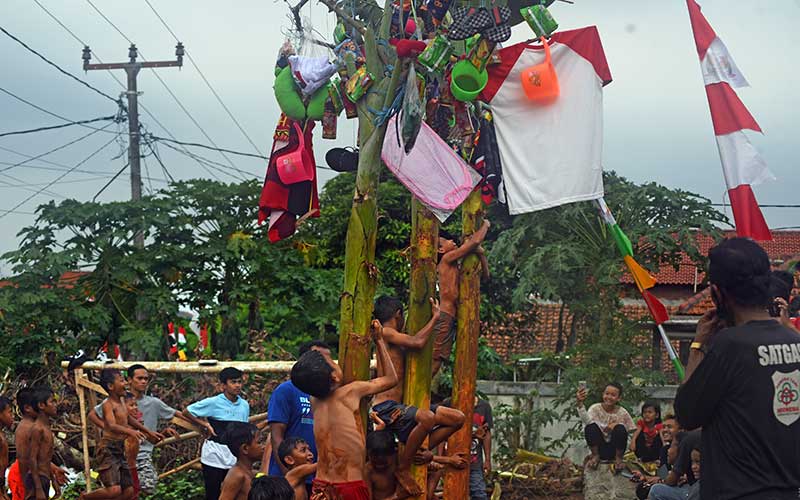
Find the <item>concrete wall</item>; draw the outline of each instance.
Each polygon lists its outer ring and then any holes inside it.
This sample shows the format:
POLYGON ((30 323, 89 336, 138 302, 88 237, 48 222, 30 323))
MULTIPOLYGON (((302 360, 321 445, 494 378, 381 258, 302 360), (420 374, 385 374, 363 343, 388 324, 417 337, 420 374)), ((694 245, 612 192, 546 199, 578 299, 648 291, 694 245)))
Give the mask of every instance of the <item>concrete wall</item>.
MULTIPOLYGON (((535 409, 548 408, 559 411, 555 403, 556 390, 559 384, 548 382, 519 382, 478 380, 477 387, 479 392, 488 396, 491 405, 494 409, 503 403, 510 406, 535 409)), ((678 386, 647 387, 648 398, 658 401, 661 405, 662 415, 673 412, 672 403, 678 386)), ((539 430, 540 437, 559 439, 576 423, 580 421, 576 410, 571 418, 563 421, 558 421, 539 430)), ((564 456, 575 462, 581 463, 583 459, 588 453, 588 449, 581 440, 565 448, 556 450, 551 454, 564 456)), ((636 413, 632 413, 634 421, 638 418, 638 407, 636 413)), ((535 446, 541 446, 541 440, 535 446)))

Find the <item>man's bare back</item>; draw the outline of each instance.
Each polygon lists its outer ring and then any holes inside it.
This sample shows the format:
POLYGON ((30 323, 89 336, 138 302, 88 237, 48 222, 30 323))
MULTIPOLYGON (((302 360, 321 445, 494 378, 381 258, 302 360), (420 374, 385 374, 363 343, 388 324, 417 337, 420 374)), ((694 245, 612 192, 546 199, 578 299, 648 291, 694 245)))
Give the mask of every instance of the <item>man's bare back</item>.
POLYGON ((456 316, 459 293, 460 276, 461 270, 460 261, 469 254, 475 252, 486 237, 490 224, 488 220, 484 219, 482 226, 474 233, 466 239, 461 246, 457 246, 451 240, 441 239, 439 252, 442 254, 437 267, 441 308, 442 312, 448 314, 452 317, 456 316))

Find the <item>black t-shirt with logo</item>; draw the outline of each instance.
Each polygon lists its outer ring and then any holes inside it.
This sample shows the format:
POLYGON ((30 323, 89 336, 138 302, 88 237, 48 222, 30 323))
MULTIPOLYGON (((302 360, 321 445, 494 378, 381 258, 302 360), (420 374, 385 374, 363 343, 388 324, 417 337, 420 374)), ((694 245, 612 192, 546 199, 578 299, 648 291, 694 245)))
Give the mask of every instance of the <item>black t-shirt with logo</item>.
POLYGON ((726 329, 717 334, 708 352, 688 382, 681 386, 675 400, 676 414, 681 425, 689 430, 702 427, 701 490, 703 500, 762 499, 799 498, 800 476, 800 335, 772 320, 764 320, 726 329))

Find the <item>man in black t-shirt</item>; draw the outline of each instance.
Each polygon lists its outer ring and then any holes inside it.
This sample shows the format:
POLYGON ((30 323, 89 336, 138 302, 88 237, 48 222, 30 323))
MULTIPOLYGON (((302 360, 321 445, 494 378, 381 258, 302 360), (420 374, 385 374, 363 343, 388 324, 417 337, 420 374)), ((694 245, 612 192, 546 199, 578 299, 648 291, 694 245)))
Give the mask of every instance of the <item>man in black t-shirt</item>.
POLYGON ((702 470, 701 493, 703 500, 797 500, 800 496, 800 341, 797 334, 770 317, 768 310, 771 299, 769 293, 770 265, 767 253, 753 241, 741 237, 724 241, 710 251, 709 279, 711 294, 717 309, 707 312, 698 323, 695 340, 692 344, 685 380, 679 389, 675 402, 676 413, 681 426, 687 429, 702 427, 702 470))

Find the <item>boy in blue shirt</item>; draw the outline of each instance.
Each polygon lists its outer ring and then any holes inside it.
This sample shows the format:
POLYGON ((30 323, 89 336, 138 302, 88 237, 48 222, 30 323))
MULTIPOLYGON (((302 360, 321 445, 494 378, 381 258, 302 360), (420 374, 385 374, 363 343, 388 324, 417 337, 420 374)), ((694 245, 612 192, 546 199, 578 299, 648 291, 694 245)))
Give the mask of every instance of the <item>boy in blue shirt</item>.
POLYGON ((220 495, 222 483, 229 470, 236 464, 237 460, 227 445, 222 443, 219 437, 224 434, 231 422, 240 422, 247 423, 249 419, 250 409, 248 402, 240 397, 243 373, 238 369, 231 367, 226 367, 219 374, 219 380, 222 386, 223 392, 215 396, 207 398, 189 405, 183 415, 188 421, 206 431, 209 436, 202 446, 201 455, 202 470, 205 486, 206 500, 218 500, 220 495))
MULTIPOLYGON (((282 476, 286 475, 287 469, 278 456, 278 451, 285 438, 289 436, 301 438, 307 443, 314 457, 313 461, 317 460, 317 451, 314 438, 314 420, 309 395, 296 388, 290 379, 277 387, 271 396, 268 405, 268 421, 270 426, 272 455, 269 467, 269 475, 282 476)), ((330 357, 330 348, 324 341, 315 340, 304 344, 300 347, 299 357, 312 349, 330 357)), ((313 478, 313 474, 306 479, 309 488, 313 478)))

